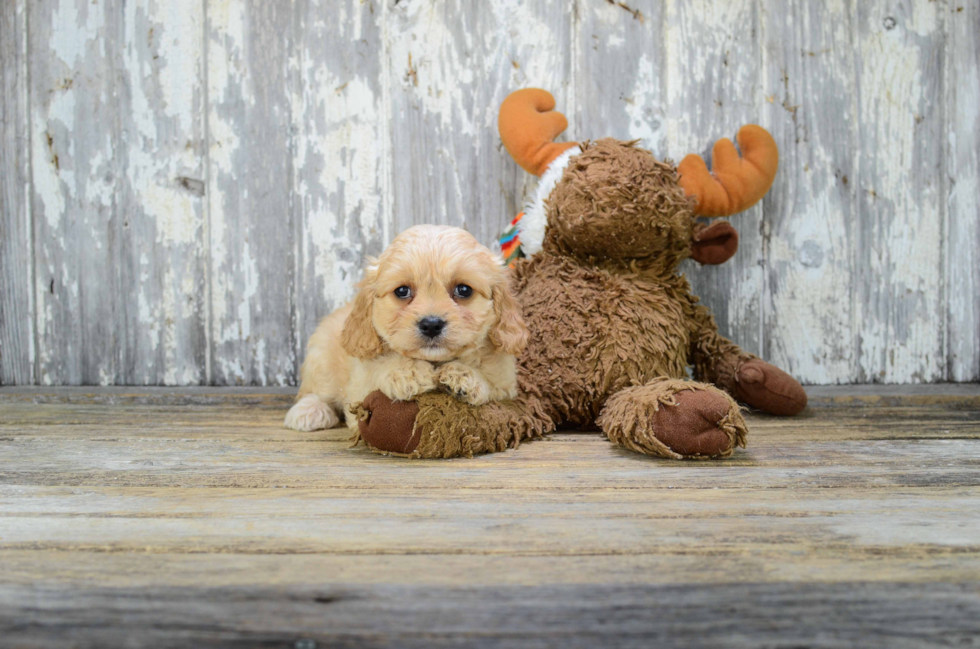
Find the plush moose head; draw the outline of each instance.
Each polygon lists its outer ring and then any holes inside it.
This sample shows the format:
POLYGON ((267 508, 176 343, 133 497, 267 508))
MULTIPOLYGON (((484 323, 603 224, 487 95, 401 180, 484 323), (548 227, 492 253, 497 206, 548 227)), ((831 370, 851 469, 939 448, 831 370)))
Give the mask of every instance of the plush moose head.
POLYGON ((770 189, 778 164, 778 150, 770 134, 758 126, 742 126, 736 137, 742 157, 728 138, 717 141, 712 152, 713 173, 699 155, 689 154, 676 169, 668 162, 661 162, 632 142, 608 138, 580 143, 552 141, 568 127, 566 117, 553 110, 555 102, 550 93, 539 89, 526 89, 510 94, 501 106, 498 123, 502 141, 514 160, 530 173, 543 177, 530 205, 514 223, 517 230, 502 246, 510 258, 519 240, 520 254, 530 255, 542 249, 586 259, 640 260, 665 272, 671 272, 688 256, 703 264, 720 264, 737 251, 738 233, 724 220, 708 226, 697 222, 694 217, 726 217, 751 207, 770 189))

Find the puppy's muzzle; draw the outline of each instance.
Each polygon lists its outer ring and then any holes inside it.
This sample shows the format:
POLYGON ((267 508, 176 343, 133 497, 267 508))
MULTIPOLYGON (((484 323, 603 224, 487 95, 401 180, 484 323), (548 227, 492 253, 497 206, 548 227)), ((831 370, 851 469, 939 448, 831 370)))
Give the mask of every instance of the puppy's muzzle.
POLYGON ((443 319, 435 316, 426 316, 418 321, 417 325, 420 333, 425 337, 430 339, 434 339, 442 333, 447 322, 443 319))

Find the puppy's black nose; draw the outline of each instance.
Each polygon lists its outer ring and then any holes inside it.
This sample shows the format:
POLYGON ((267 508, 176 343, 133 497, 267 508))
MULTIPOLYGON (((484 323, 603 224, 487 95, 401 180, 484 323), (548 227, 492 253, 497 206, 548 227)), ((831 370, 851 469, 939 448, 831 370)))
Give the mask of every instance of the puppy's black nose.
POLYGON ((446 324, 445 320, 441 318, 433 316, 427 316, 418 321, 418 325, 419 331, 425 336, 429 338, 435 338, 441 334, 446 324))

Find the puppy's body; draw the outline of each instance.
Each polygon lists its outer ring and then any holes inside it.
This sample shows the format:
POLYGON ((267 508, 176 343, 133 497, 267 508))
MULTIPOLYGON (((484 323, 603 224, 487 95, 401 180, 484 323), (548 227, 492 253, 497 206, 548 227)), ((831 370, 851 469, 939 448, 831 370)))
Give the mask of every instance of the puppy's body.
POLYGON ((376 262, 369 266, 354 302, 325 317, 309 340, 298 400, 286 416, 285 426, 299 430, 313 430, 335 426, 342 411, 350 428, 358 426, 347 405, 359 402, 377 389, 393 400, 406 400, 441 387, 473 405, 516 397, 516 355, 523 349, 528 336, 518 309, 507 287, 507 274, 501 260, 461 229, 444 226, 414 226, 397 237, 376 262))

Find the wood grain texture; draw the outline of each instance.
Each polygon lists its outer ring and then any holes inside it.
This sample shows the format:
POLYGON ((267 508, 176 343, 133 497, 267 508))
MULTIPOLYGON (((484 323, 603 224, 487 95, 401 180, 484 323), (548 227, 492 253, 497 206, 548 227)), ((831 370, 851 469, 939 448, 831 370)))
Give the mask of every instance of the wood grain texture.
POLYGON ((667 43, 664 38, 668 28, 665 3, 656 1, 619 4, 603 2, 585 2, 579 4, 578 19, 574 28, 574 109, 573 113, 578 139, 595 139, 609 137, 625 140, 637 139, 658 158, 668 157, 668 149, 668 129, 667 84, 669 75, 667 43))
POLYGON ((947 312, 947 381, 980 381, 980 219, 977 212, 980 199, 980 79, 980 3, 954 2, 944 7, 947 38, 944 70, 946 91, 946 122, 947 226, 944 238, 947 312))
POLYGON ((764 312, 765 357, 805 383, 832 384, 857 374, 856 335, 861 328, 854 318, 855 283, 859 281, 854 262, 858 224, 855 151, 858 143, 857 102, 850 90, 856 84, 851 10, 842 3, 804 0, 799 2, 766 1, 762 8, 763 69, 765 73, 765 120, 782 150, 776 183, 763 202, 768 229, 766 258, 767 290, 764 312))
POLYGON ((295 136, 291 111, 295 59, 292 3, 207 1, 207 35, 209 159, 208 186, 210 261, 210 383, 221 385, 281 385, 294 383, 297 363, 294 318, 296 304, 295 283, 298 225, 294 222, 298 212, 293 206, 295 136))
MULTIPOLYGON (((724 137, 732 139, 740 126, 753 123, 769 126, 761 117, 762 105, 761 44, 759 38, 759 8, 755 0, 740 0, 722 3, 672 0, 666 4, 667 97, 666 102, 668 155, 678 163, 688 153, 700 153, 710 165, 710 152, 715 140, 724 137)), ((739 234, 739 252, 724 265, 702 267, 692 261, 685 262, 683 269, 689 277, 694 291, 713 312, 721 333, 750 353, 761 353, 764 345, 762 296, 765 290, 763 267, 763 206, 758 205, 729 219, 739 234)))
POLYGON ((891 649, 969 645, 980 630, 980 600, 973 585, 880 584, 857 582, 848 584, 721 585, 710 588, 650 585, 630 587, 550 586, 468 589, 332 585, 279 589, 256 587, 217 589, 200 586, 189 589, 89 589, 73 592, 26 587, 2 589, 0 599, 4 606, 0 623, 16 646, 34 646, 35 638, 84 648, 123 644, 130 647, 369 647, 584 647, 719 647, 808 646, 818 637, 821 647, 860 647, 891 649))
POLYGON ((179 0, 171 3, 71 0, 11 1, 3 8, 0 309, 0 383, 11 384, 295 385, 307 338, 320 317, 350 297, 366 257, 378 253, 400 230, 423 221, 463 225, 488 244, 521 208, 535 182, 508 158, 496 133, 496 108, 509 91, 530 85, 549 89, 570 121, 566 138, 633 137, 662 158, 701 153, 745 123, 760 123, 774 132, 783 164, 764 203, 732 219, 742 238, 738 256, 719 267, 683 267, 726 335, 809 383, 980 381, 980 161, 980 11, 975 3, 920 0, 739 0, 735 2, 498 0, 475 3, 422 0, 300 0, 290 3, 179 0))
MULTIPOLYGON (((178 553, 315 554, 358 556, 407 555, 507 556, 524 557, 713 555, 729 557, 756 552, 788 565, 792 553, 811 545, 822 547, 809 555, 849 557, 856 563, 875 554, 906 556, 964 554, 960 564, 980 569, 976 554, 980 523, 974 519, 963 520, 960 511, 980 506, 975 487, 937 488, 935 493, 891 495, 867 488, 829 497, 825 489, 795 489, 806 508, 787 505, 783 498, 758 489, 678 491, 687 487, 682 483, 658 495, 656 504, 629 496, 604 499, 575 489, 531 498, 515 489, 485 493, 444 488, 407 499, 395 488, 358 491, 321 488, 315 490, 260 488, 245 498, 241 488, 153 487, 153 500, 172 505, 164 515, 147 512, 146 501, 111 489, 30 487, 2 488, 14 498, 4 514, 3 548, 10 551, 174 554, 178 553), (716 536, 712 528, 723 527, 727 537, 716 536), (928 532, 909 529, 928 522, 928 532), (257 524, 267 528, 256 535, 257 524)), ((424 491, 424 484, 410 487, 424 491)))
MULTIPOLYGON (((345 303, 354 293, 354 282, 359 279, 367 257, 379 254, 392 235, 384 201, 388 165, 385 139, 389 122, 385 111, 383 18, 384 2, 306 0, 293 5, 294 42, 291 63, 291 130, 295 143, 293 154, 292 217, 296 226, 295 318, 293 324, 297 375, 305 344, 320 319, 345 303)), ((294 376, 288 373, 286 382, 294 382, 294 376)))
MULTIPOLYGON (((55 387, 7 386, 0 388, 0 403, 42 404, 183 406, 191 405, 259 406, 273 408, 288 408, 293 402, 295 391, 290 387, 229 387, 215 388, 205 387, 183 388, 112 386, 95 388, 81 387, 55 387)), ((809 386, 806 390, 810 408, 844 405, 858 407, 916 407, 941 405, 951 408, 980 407, 980 383, 943 383, 929 384, 822 386, 809 386)))
MULTIPOLYGON (((128 390, 145 398, 118 400, 121 389, 61 389, 33 402, 15 398, 30 391, 4 388, 0 404, 0 637, 16 646, 253 646, 293 646, 304 638, 323 646, 777 646, 882 647, 969 646, 980 621, 980 416, 975 385, 949 388, 957 404, 881 405, 904 390, 885 390, 876 404, 868 387, 859 406, 814 408, 791 420, 750 414, 749 447, 723 463, 674 462, 644 457, 614 447, 596 433, 560 433, 504 453, 447 461, 410 461, 349 448, 343 429, 305 433, 283 430, 280 392, 188 390, 186 405, 176 406, 177 389, 128 390)), ((917 397, 941 397, 931 385, 917 397)), ((847 388, 822 389, 844 397, 847 388)))
POLYGON ((569 110, 571 16, 566 3, 543 0, 491 0, 480 3, 420 1, 389 3, 387 14, 387 85, 390 95, 391 234, 418 223, 442 223, 464 227, 489 246, 524 205, 521 187, 528 180, 502 148, 496 128, 497 110, 509 92, 524 87, 547 87, 555 96, 559 110, 569 110))
MULTIPOLYGON (((163 584, 184 589, 206 584, 214 588, 240 588, 260 584, 271 587, 377 584, 413 585, 422 588, 459 586, 461 579, 480 586, 579 585, 616 584, 620 586, 651 584, 707 585, 717 583, 718 573, 704 568, 704 553, 649 554, 548 555, 532 556, 480 554, 390 554, 386 555, 241 553, 96 552, 72 549, 43 553, 51 578, 37 574, 39 550, 0 550, 5 569, 4 585, 43 587, 71 583, 79 587, 95 582, 110 589, 159 587, 163 584)), ((977 558, 969 553, 933 551, 880 552, 875 550, 864 553, 836 547, 812 554, 801 564, 798 551, 788 548, 719 555, 731 578, 727 583, 846 582, 864 581, 884 583, 933 581, 953 584, 975 581, 977 558)))
POLYGON ((33 270, 32 227, 30 207, 30 147, 29 140, 27 42, 27 1, 20 0, 0 5, 0 87, 2 94, 0 101, 0 279, 0 384, 34 384, 34 358, 33 270))
POLYGON ((31 3, 29 42, 32 165, 36 268, 38 381, 47 384, 193 384, 202 381, 205 346, 203 280, 205 275, 204 210, 202 198, 204 110, 203 61, 200 33, 203 15, 200 3, 190 1, 166 4, 114 3, 95 4, 71 0, 31 3))
POLYGON ((946 202, 942 196, 943 140, 945 136, 942 102, 935 99, 943 97, 943 16, 939 3, 916 1, 856 3, 854 10, 857 103, 859 128, 857 186, 861 224, 854 242, 857 268, 853 282, 857 291, 855 319, 862 324, 858 337, 858 382, 928 382, 942 379, 945 371, 943 351, 944 323, 934 315, 945 312, 943 301, 942 225, 946 202))

